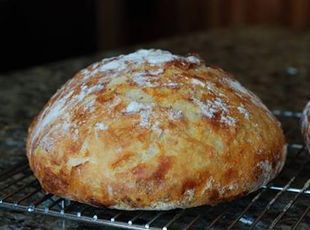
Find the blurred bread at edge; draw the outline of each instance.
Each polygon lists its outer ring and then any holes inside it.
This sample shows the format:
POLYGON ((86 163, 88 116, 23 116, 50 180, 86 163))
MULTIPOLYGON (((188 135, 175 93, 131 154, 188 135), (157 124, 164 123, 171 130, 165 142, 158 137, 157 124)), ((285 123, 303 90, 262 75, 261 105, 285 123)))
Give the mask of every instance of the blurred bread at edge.
POLYGON ((310 100, 305 107, 303 111, 301 119, 301 123, 302 133, 307 147, 309 152, 310 152, 310 100))

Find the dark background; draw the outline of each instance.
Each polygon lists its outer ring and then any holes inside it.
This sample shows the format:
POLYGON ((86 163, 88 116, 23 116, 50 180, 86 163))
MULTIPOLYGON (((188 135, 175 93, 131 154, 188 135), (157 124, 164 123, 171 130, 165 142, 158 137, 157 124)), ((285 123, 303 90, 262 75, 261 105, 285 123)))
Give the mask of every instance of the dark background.
POLYGON ((61 59, 90 54, 102 51, 110 50, 173 36, 181 36, 189 33, 217 28, 251 26, 286 27, 293 32, 298 31, 304 31, 310 29, 310 0, 304 0, 67 0, 63 1, 55 0, 23 0, 0 0, 0 72, 4 72, 49 62, 53 62, 61 59))

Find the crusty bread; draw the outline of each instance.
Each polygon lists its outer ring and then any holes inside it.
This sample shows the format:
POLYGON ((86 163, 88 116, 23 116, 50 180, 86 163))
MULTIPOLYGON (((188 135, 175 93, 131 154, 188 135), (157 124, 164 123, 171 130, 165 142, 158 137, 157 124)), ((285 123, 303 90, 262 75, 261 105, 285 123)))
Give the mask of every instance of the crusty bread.
POLYGON ((310 100, 305 107, 302 114, 301 121, 302 134, 303 134, 305 142, 309 152, 310 152, 310 100))
POLYGON ((89 204, 127 210, 136 209, 162 210, 167 209, 192 207, 207 204, 212 205, 244 195, 257 189, 275 177, 283 167, 286 155, 285 139, 279 123, 258 98, 221 69, 208 67, 198 58, 193 56, 183 57, 159 50, 140 50, 134 53, 102 60, 77 73, 75 77, 67 82, 50 100, 30 126, 27 144, 27 154, 31 168, 45 190, 56 195, 89 204))

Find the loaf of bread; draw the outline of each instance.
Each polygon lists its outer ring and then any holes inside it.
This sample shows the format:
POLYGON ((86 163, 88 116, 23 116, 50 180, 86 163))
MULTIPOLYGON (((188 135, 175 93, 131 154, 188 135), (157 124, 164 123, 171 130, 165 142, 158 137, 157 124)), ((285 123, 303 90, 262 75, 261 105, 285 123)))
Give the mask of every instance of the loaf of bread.
POLYGON ((243 87, 227 73, 218 68, 207 67, 202 60, 194 56, 185 57, 174 55, 165 50, 142 50, 126 55, 105 59, 82 70, 64 85, 49 101, 30 126, 27 144, 27 154, 31 168, 44 190, 62 197, 93 205, 128 210, 140 209, 149 210, 162 210, 193 207, 206 204, 213 205, 239 197, 254 191, 274 178, 282 169, 286 156, 286 147, 285 140, 280 124, 258 97, 243 87))
POLYGON ((303 134, 306 145, 309 152, 310 152, 310 100, 305 107, 302 114, 301 121, 302 134, 303 134))

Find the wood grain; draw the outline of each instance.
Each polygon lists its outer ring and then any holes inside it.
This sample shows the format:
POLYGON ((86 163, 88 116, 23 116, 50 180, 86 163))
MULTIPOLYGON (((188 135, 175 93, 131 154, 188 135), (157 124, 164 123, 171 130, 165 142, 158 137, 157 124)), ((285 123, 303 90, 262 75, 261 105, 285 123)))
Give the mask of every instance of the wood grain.
POLYGON ((255 26, 259 25, 268 26, 287 27, 294 30, 307 30, 310 26, 310 0, 207 0, 196 0, 192 1, 182 0, 177 1, 175 0, 168 1, 162 0, 154 1, 150 1, 152 14, 143 14, 146 5, 139 4, 139 2, 125 3, 119 0, 115 1, 110 0, 106 1, 98 1, 98 40, 100 48, 111 47, 109 48, 117 47, 117 44, 128 45, 149 40, 155 40, 159 38, 189 33, 195 31, 204 31, 212 28, 225 27, 255 26), (130 12, 133 10, 138 12, 130 12), (131 16, 134 15, 134 20, 131 16))

